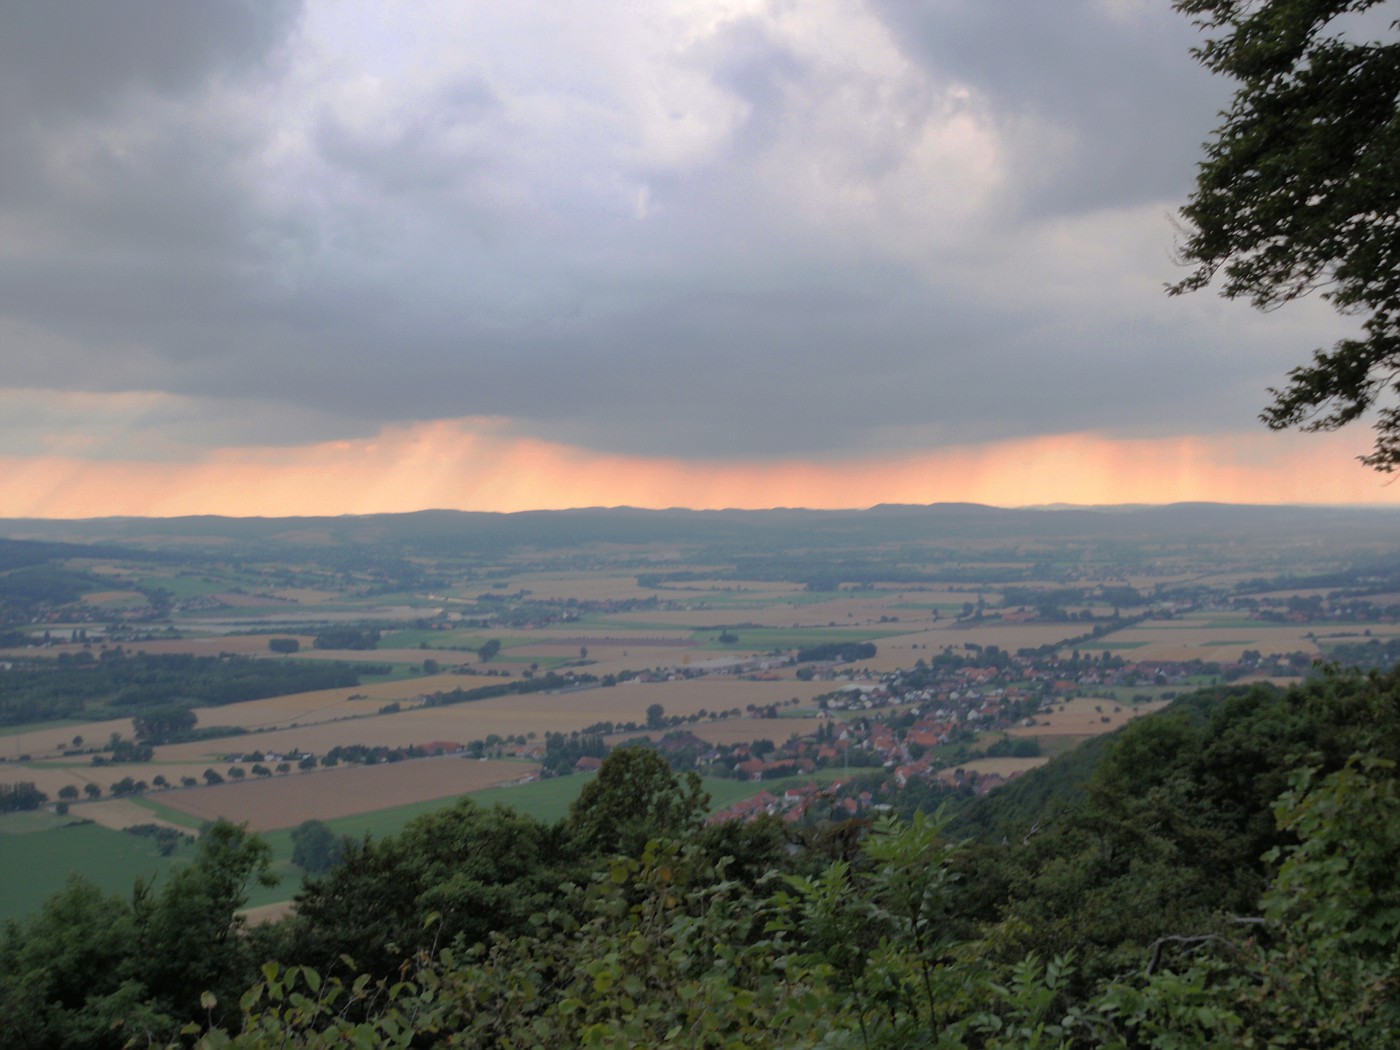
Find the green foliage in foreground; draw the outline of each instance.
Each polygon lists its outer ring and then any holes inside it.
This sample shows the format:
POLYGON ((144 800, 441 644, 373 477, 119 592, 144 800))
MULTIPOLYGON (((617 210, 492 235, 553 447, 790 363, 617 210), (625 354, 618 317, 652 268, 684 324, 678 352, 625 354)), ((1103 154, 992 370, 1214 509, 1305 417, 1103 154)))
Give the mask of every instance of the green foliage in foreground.
POLYGON ((960 827, 991 830, 960 841, 944 813, 794 830, 776 820, 702 827, 703 791, 671 773, 656 752, 628 748, 611 757, 559 823, 465 802, 413 822, 397 838, 346 844, 343 863, 303 889, 295 917, 241 932, 230 908, 267 864, 260 840, 224 826, 221 851, 206 848, 158 894, 139 885, 129 904, 76 882, 28 922, 8 924, 0 941, 0 1011, 37 1046, 196 1045, 205 1047, 534 1046, 981 1048, 1391 1047, 1400 1019, 1400 825, 1392 818, 1400 801, 1400 672, 1382 676, 1337 675, 1287 692, 1268 689, 1201 694, 1126 728, 1084 758, 1052 763, 1034 790, 960 827), (1056 778, 1083 781, 1076 795, 1055 795, 1056 778))
POLYGON ((856 1047, 1028 1048, 1033 1047, 1385 1047, 1400 1024, 1400 906, 1389 862, 1400 839, 1382 807, 1398 802, 1393 763, 1358 759, 1327 778, 1303 770, 1279 805, 1281 822, 1305 836, 1287 851, 1251 932, 1176 968, 1161 968, 1156 950, 1138 972, 1103 982, 1081 1000, 1069 992, 1076 959, 1027 956, 1007 965, 994 962, 998 925, 969 940, 956 937, 954 854, 939 818, 876 824, 858 862, 835 861, 817 876, 786 876, 766 892, 752 892, 695 848, 654 839, 638 858, 614 858, 568 904, 531 915, 529 933, 472 947, 418 953, 395 980, 324 979, 313 968, 264 966, 260 981, 241 999, 242 1021, 235 1033, 216 1028, 202 1034, 201 1047, 461 1046, 856 1047), (1380 833, 1381 854, 1350 866, 1351 833, 1380 833))

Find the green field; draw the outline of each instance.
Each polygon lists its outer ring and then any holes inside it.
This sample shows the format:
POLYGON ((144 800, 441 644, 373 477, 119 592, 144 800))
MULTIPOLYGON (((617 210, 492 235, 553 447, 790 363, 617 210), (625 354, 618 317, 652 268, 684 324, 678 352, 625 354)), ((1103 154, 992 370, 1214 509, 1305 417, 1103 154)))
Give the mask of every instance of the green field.
POLYGON ((158 879, 174 864, 187 861, 193 854, 193 846, 183 843, 170 858, 160 856, 152 839, 52 816, 50 827, 25 829, 25 823, 33 824, 35 814, 14 814, 0 818, 0 869, 5 875, 0 881, 0 919, 18 918, 34 911, 48 896, 62 887, 72 873, 81 873, 105 892, 129 896, 137 878, 158 879), (16 817, 30 819, 17 822, 16 817))
MULTIPOLYGON (((6 874, 0 882, 0 921, 28 916, 73 874, 82 874, 106 892, 127 896, 138 877, 159 880, 173 865, 185 863, 194 856, 194 847, 183 843, 171 857, 160 857, 152 840, 92 824, 80 824, 46 810, 0 816, 0 870, 6 874)), ((484 790, 469 796, 482 806, 504 805, 548 823, 562 819, 589 778, 585 775, 546 779, 525 785, 484 790)), ((355 839, 396 836, 411 819, 452 806, 453 800, 436 800, 326 821, 335 834, 355 839)), ((844 771, 830 768, 811 775, 761 782, 706 777, 703 782, 715 812, 766 790, 776 795, 814 780, 824 784, 842 777, 844 771)), ((254 907, 290 900, 300 886, 301 870, 291 863, 293 848, 290 828, 262 833, 272 850, 274 873, 282 880, 274 887, 251 886, 248 905, 254 907)), ((197 830, 200 821, 147 799, 134 799, 157 818, 197 830)))
MULTIPOLYGON (((379 643, 379 648, 417 648, 424 645, 429 650, 436 649, 474 653, 491 636, 481 630, 440 630, 408 628, 384 632, 379 643)), ((505 638, 501 638, 503 649, 512 643, 505 638)))
POLYGON ((717 639, 720 630, 694 631, 690 639, 700 648, 723 651, 761 651, 797 649, 832 643, 861 642, 910 633, 910 627, 886 624, 859 628, 753 628, 733 627, 729 629, 739 638, 736 643, 720 643, 717 639))

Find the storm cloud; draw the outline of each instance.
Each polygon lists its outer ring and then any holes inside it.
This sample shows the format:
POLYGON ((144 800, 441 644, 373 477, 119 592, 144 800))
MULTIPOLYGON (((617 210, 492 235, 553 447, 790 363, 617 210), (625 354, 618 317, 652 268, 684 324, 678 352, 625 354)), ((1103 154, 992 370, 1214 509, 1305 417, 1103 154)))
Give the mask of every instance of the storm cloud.
POLYGON ((1131 437, 1250 428, 1266 388, 1313 346, 1335 339, 1333 318, 1307 306, 1281 320, 1203 296, 1168 301, 1161 288, 1176 277, 1171 216, 1189 192, 1197 154, 1228 94, 1189 58, 1196 31, 1164 4, 1117 0, 812 3, 306 3, 65 0, 0 8, 0 375, 30 407, 0 419, 0 449, 20 454, 48 443, 87 454, 158 458, 209 445, 297 444, 371 435, 384 425, 489 416, 509 432, 599 451, 695 458, 828 457, 1090 430, 1131 437))

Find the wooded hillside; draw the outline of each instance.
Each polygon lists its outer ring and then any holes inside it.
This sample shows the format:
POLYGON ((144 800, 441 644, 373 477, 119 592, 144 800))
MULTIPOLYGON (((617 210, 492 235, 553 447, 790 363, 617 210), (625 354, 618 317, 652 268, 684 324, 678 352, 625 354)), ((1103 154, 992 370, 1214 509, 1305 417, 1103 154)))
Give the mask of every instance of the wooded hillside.
POLYGON ((80 1047, 175 1042, 182 1026, 204 1046, 446 1045, 492 1047, 539 1045, 976 1047, 1385 1046, 1400 1020, 1400 829, 1394 820, 1400 752, 1400 673, 1330 676, 1304 688, 1202 692, 1053 763, 960 813, 790 828, 772 819, 706 826, 698 783, 673 774, 655 750, 620 749, 560 824, 466 803, 416 821, 398 838, 346 843, 342 863, 304 887, 295 916, 250 930, 233 918, 247 884, 266 868, 259 840, 226 824, 206 832, 199 860, 162 887, 137 886, 130 900, 107 899, 77 880, 28 922, 8 924, 0 943, 0 1002, 16 1047, 80 1047))

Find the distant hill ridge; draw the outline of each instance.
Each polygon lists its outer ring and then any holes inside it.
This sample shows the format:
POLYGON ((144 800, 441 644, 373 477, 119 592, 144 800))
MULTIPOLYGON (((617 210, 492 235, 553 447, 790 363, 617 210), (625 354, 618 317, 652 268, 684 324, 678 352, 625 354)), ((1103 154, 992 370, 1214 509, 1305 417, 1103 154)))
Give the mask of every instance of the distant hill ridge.
POLYGON ((1083 534, 1139 540, 1158 534, 1177 543, 1197 535, 1214 541, 1229 533, 1272 539, 1316 539, 1319 533, 1345 529, 1349 538, 1391 543, 1400 532, 1400 507, 1273 506, 1196 503, 1078 507, 1000 508, 968 502, 925 505, 882 504, 865 510, 814 510, 797 508, 700 510, 599 507, 507 513, 441 510, 386 514, 269 518, 202 515, 164 518, 115 517, 71 520, 45 519, 0 519, 0 538, 54 543, 131 545, 148 549, 176 541, 305 547, 358 545, 439 551, 465 544, 493 549, 521 546, 568 547, 593 542, 726 544, 751 538, 770 543, 776 531, 793 547, 872 546, 882 543, 972 539, 1063 538, 1083 534))

